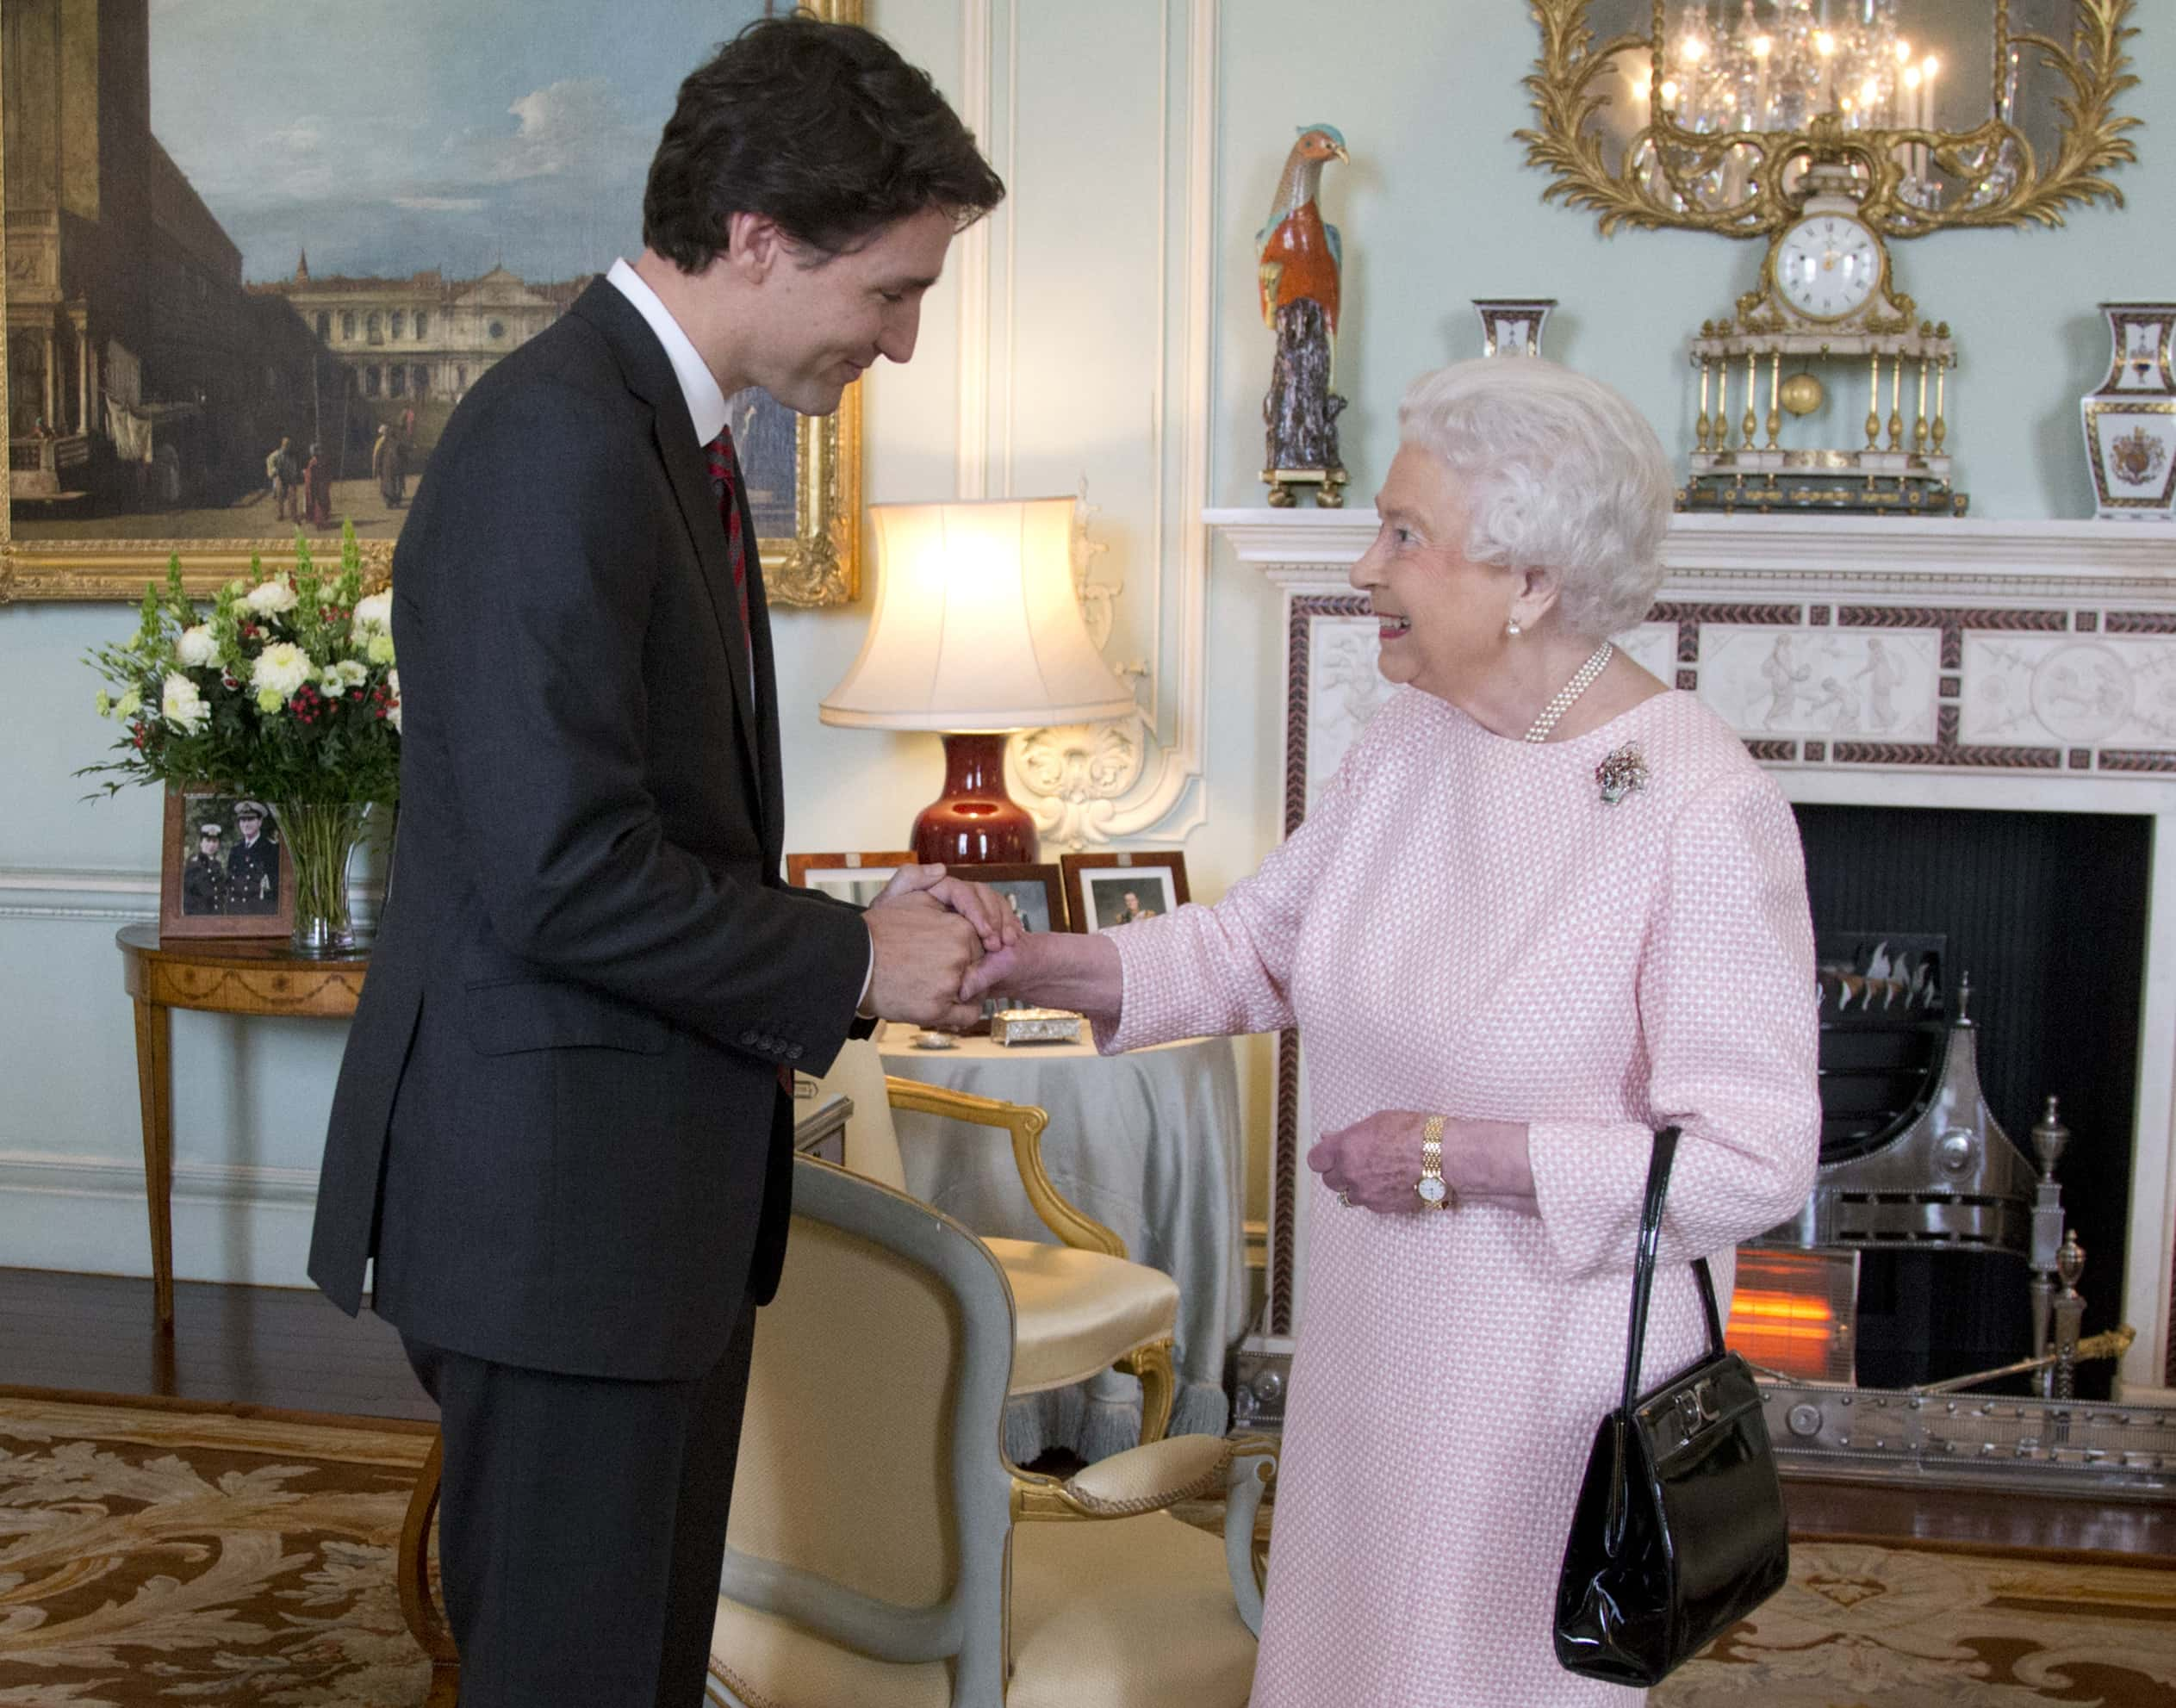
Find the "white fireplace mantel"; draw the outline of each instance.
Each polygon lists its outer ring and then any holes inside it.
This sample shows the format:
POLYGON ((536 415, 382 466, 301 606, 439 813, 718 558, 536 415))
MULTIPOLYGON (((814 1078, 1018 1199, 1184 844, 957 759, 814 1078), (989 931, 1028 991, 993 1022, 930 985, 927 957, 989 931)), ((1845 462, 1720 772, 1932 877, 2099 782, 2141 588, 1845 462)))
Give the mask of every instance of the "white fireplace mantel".
MULTIPOLYGON (((2123 1368, 2127 1392, 2158 1388, 2176 1325, 2170 1282, 2176 1243, 2176 525, 2154 523, 1699 514, 1673 517, 1657 606, 1620 644, 1657 677, 1698 695, 1732 725, 1794 801, 2150 815, 2154 823, 2123 1307, 2139 1338, 2123 1368)), ((1374 669, 1375 626, 1346 575, 1377 533, 1373 511, 1237 508, 1203 512, 1210 535, 1283 589, 1285 615, 1285 829, 1289 832, 1390 690, 1374 669)), ((1289 1335, 1301 1309, 1307 1196, 1292 1189, 1305 1076, 1281 1071, 1270 1233, 1271 1331, 1289 1335)))
MULTIPOLYGON (((2111 583, 2123 588, 2158 587, 2176 605, 2176 525, 2128 521, 2028 521, 1865 516, 1731 516, 1705 512, 1674 516, 1665 554, 1670 580, 1766 587, 1811 575, 1830 587, 1893 586, 1893 576, 1916 585, 1957 587, 1979 583, 2055 587, 2111 583)), ((1263 568, 1341 573, 1365 551, 1378 527, 1374 511, 1251 508, 1207 509, 1203 519, 1243 563, 1263 568)))

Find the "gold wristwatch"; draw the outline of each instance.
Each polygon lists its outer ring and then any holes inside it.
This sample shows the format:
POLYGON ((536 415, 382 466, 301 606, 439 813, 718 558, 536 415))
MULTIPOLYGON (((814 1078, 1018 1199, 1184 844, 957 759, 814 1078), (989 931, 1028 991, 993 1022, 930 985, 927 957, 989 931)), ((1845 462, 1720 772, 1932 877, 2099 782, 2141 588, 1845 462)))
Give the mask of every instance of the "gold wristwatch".
POLYGON ((1442 1210, 1451 1207, 1452 1190, 1442 1172, 1442 1136, 1446 1119, 1440 1115, 1430 1115, 1423 1127, 1421 1176, 1414 1188, 1425 1210, 1442 1210))

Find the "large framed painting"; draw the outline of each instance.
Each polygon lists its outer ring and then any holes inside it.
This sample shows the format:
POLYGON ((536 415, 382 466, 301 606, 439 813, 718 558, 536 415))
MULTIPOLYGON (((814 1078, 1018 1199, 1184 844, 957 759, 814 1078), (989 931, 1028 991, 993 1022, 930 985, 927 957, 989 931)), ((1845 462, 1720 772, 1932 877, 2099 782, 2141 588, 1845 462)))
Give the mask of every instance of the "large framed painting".
MULTIPOLYGON (((349 0, 332 22, 320 9, 139 0, 7 0, 0 9, 0 119, 4 119, 4 434, 9 481, 0 511, 0 599, 134 599, 177 552, 191 592, 210 592, 260 553, 285 561, 297 529, 330 536, 351 521, 369 561, 382 570, 451 412, 491 365, 547 326, 616 258, 640 253, 643 183, 681 80, 720 41, 786 0, 644 0, 638 28, 614 0, 349 0)), ((857 384, 831 418, 804 419, 756 390, 730 400, 772 600, 790 606, 845 603, 859 593, 860 396, 857 384)), ((816 0, 819 16, 859 22, 863 0, 816 0)))

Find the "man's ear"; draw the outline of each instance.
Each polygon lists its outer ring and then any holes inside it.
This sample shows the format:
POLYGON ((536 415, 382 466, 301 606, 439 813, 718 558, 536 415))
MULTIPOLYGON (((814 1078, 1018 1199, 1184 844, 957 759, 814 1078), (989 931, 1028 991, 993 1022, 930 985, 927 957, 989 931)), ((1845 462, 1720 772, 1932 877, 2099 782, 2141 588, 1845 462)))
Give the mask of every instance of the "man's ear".
POLYGON ((758 284, 785 259, 786 237, 780 227, 767 215, 743 210, 730 214, 727 221, 727 246, 722 258, 746 283, 758 284))

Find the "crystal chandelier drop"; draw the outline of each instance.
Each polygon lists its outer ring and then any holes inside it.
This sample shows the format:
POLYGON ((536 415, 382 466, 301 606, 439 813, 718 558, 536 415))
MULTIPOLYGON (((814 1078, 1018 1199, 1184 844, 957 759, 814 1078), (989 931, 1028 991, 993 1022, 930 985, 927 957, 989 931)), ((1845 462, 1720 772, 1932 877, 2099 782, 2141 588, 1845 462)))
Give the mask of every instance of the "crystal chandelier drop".
MULTIPOLYGON (((1899 20, 1899 0, 1682 0, 1667 26, 1660 106, 1683 129, 1706 134, 1736 131, 1804 132, 1818 115, 1833 112, 1845 130, 1937 129, 1935 96, 1943 67, 1938 56, 1917 49, 1899 20)), ((1899 143, 1898 156, 1905 173, 1904 200, 1930 208, 1941 198, 1930 152, 1923 144, 1899 143)), ((1698 188, 1734 199, 1744 165, 1729 155, 1715 165, 1698 188)), ((1644 69, 1634 79, 1632 93, 1642 109, 1650 97, 1644 69)), ((1644 176, 1659 171, 1651 158, 1640 163, 1644 176)))

